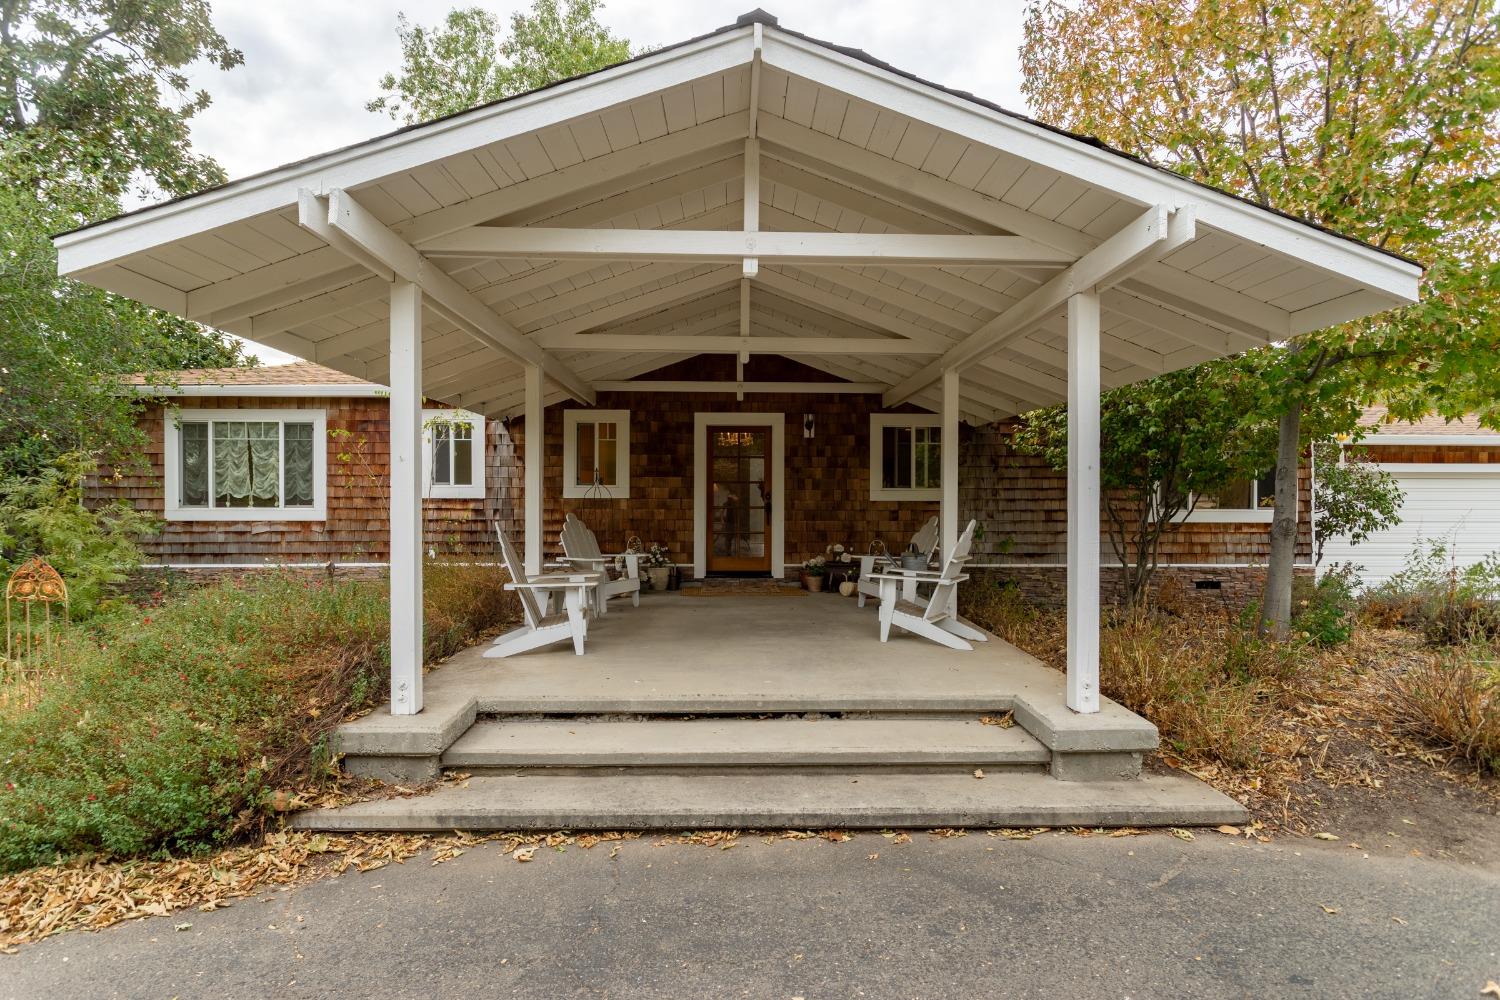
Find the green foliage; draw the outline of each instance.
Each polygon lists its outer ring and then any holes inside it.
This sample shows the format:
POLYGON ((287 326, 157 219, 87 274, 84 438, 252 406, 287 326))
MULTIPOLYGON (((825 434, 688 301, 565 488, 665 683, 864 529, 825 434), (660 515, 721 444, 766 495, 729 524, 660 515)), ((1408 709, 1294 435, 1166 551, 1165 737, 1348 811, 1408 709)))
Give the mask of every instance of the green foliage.
POLYGON ((1340 646, 1349 640, 1355 624, 1355 593, 1358 581, 1354 566, 1344 565, 1332 568, 1315 581, 1307 576, 1296 576, 1293 586, 1293 630, 1304 639, 1320 647, 1340 646))
POLYGON ((1324 442, 1315 447, 1314 531, 1316 539, 1315 562, 1321 562, 1328 538, 1340 536, 1347 537, 1351 545, 1358 545, 1375 533, 1395 527, 1400 523, 1400 511, 1405 495, 1394 475, 1355 454, 1341 454, 1343 449, 1337 444, 1324 442))
POLYGON ((224 179, 216 163, 192 153, 188 143, 188 121, 208 103, 205 93, 169 100, 165 92, 183 89, 182 67, 202 58, 229 69, 240 58, 209 25, 207 4, 197 0, 98 0, 84 4, 54 0, 18 0, 0 5, 0 476, 38 473, 70 451, 104 452, 110 458, 139 449, 142 440, 134 427, 135 401, 117 390, 123 373, 235 364, 241 359, 238 344, 229 338, 107 292, 57 277, 52 234, 116 214, 130 186, 144 184, 169 194, 182 194, 224 179))
POLYGON ((1448 645, 1500 636, 1500 552, 1492 553, 1476 563, 1459 567, 1448 539, 1427 539, 1418 541, 1402 570, 1363 596, 1367 608, 1375 617, 1399 621, 1418 630, 1433 644, 1448 645))
POLYGON ((602 0, 534 0, 529 13, 512 13, 507 36, 497 16, 480 7, 452 9, 437 29, 412 24, 400 14, 397 31, 402 53, 402 70, 384 75, 378 83, 385 93, 367 104, 368 110, 386 113, 405 124, 430 120, 615 64, 631 57, 629 42, 614 35, 596 19, 602 0))
MULTIPOLYGON (((1110 539, 1119 560, 1130 567, 1126 601, 1134 606, 1146 598, 1161 539, 1193 505, 1195 495, 1214 492, 1236 478, 1256 476, 1270 464, 1275 438, 1275 424, 1265 419, 1259 405, 1262 388, 1259 355, 1211 362, 1103 393, 1101 400, 1101 478, 1110 539)), ((1063 406, 1029 413, 1015 438, 1015 446, 1025 453, 1039 455, 1058 471, 1067 469, 1067 412, 1063 406)))
POLYGON ((156 529, 155 519, 123 502, 92 511, 83 507, 81 484, 95 463, 86 454, 70 453, 37 476, 0 478, 0 582, 32 556, 41 556, 57 570, 69 587, 72 614, 75 618, 86 617, 99 608, 109 585, 124 581, 129 571, 141 563, 138 539, 156 529))
MULTIPOLYGON (((218 845, 266 821, 268 800, 275 790, 296 790, 325 776, 327 735, 348 712, 383 696, 388 674, 386 587, 383 582, 322 579, 267 572, 244 581, 197 588, 152 610, 124 609, 63 633, 64 670, 44 679, 39 696, 19 708, 0 682, 0 872, 91 854, 119 857, 168 854, 218 845)), ((427 566, 428 655, 443 656, 513 617, 514 602, 503 590, 504 577, 492 567, 427 566)))

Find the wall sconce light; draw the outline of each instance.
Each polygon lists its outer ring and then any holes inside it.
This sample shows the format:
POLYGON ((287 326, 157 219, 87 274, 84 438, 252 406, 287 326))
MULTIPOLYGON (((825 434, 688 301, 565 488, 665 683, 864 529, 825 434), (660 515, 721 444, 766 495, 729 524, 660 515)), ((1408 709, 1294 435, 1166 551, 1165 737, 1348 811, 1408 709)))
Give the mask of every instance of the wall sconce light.
POLYGON ((813 438, 815 435, 815 418, 813 413, 805 413, 803 419, 803 430, 804 438, 813 438))

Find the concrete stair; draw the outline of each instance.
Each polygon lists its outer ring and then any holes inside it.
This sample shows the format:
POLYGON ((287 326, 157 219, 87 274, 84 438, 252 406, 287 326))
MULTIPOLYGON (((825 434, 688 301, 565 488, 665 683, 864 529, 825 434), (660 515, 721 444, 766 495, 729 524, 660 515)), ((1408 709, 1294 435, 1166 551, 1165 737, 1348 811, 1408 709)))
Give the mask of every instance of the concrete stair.
POLYGON ((485 719, 478 722, 441 755, 442 767, 475 773, 603 768, 660 769, 782 769, 895 767, 998 771, 1008 769, 1040 770, 1052 760, 1049 750, 1018 726, 1004 727, 980 722, 977 717, 815 718, 780 716, 769 718, 589 718, 485 719))
POLYGON ((424 796, 386 799, 296 815, 292 825, 307 830, 428 832, 539 829, 843 828, 1212 825, 1245 820, 1243 807, 1187 774, 1151 774, 1133 780, 1102 782, 1061 782, 1044 773, 1004 772, 978 779, 970 773, 938 774, 864 773, 785 776, 780 774, 626 774, 608 776, 476 776, 459 783, 447 784, 424 796))

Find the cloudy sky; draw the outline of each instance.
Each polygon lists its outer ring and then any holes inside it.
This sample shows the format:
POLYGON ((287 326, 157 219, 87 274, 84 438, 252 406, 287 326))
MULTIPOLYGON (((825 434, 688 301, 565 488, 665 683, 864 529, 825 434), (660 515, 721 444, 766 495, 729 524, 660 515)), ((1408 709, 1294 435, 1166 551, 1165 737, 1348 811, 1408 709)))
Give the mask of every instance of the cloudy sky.
MULTIPOLYGON (((233 179, 388 131, 394 125, 389 118, 366 111, 363 105, 378 93, 377 79, 399 63, 395 29, 398 10, 421 23, 437 23, 450 6, 480 4, 507 16, 530 0, 454 0, 453 4, 416 0, 217 0, 214 19, 231 44, 245 52, 245 65, 226 73, 209 68, 193 73, 191 83, 213 95, 213 106, 195 121, 196 148, 218 159, 233 179)), ((1021 0, 942 0, 938 3, 903 0, 801 0, 796 4, 766 6, 789 28, 863 50, 925 78, 970 91, 1022 111, 1020 87, 1021 0)), ((600 19, 637 46, 673 43, 729 24, 757 0, 607 0, 600 19)), ((260 347, 255 352, 267 363, 290 360, 279 353, 260 347)))

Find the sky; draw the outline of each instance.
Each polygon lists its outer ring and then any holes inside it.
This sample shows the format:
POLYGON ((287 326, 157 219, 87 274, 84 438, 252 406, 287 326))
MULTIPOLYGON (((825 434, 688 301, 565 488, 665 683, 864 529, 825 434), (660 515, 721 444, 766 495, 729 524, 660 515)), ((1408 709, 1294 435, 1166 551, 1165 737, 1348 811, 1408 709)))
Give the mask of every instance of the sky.
MULTIPOLYGON (((214 103, 193 122, 193 140, 198 151, 215 157, 233 179, 381 134, 396 125, 389 117, 364 110, 366 102, 379 94, 378 79, 400 62, 395 30, 398 11, 419 23, 436 24, 451 6, 481 5, 503 16, 529 5, 529 0, 454 0, 452 4, 402 0, 217 0, 213 19, 230 43, 244 52, 245 64, 226 73, 206 66, 190 72, 191 87, 209 91, 214 103)), ((974 93, 1008 107, 1026 110, 1020 91, 1021 0, 801 0, 796 5, 760 0, 786 27, 839 44, 856 47, 918 76, 974 93)), ((754 7, 756 0, 607 0, 599 18, 636 47, 667 44, 712 31, 754 7)), ((267 365, 293 360, 280 352, 254 344, 251 350, 267 365)))

